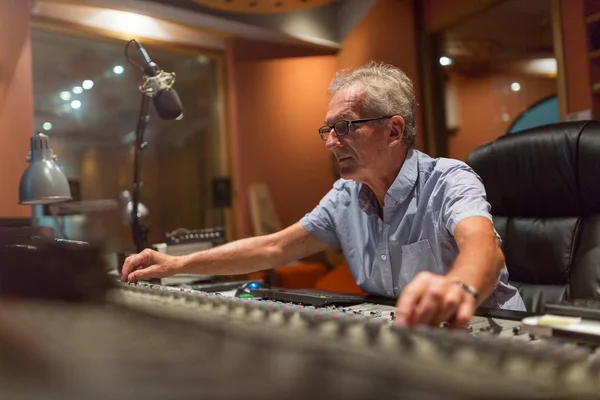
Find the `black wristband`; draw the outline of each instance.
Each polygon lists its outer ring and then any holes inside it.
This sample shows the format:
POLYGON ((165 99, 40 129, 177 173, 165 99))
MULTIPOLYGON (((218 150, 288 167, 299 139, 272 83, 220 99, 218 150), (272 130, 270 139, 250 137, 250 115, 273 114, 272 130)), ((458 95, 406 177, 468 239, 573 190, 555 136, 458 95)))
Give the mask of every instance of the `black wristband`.
POLYGON ((453 283, 459 286, 468 293, 476 300, 478 299, 478 292, 471 286, 463 282, 456 280, 454 280, 453 283))

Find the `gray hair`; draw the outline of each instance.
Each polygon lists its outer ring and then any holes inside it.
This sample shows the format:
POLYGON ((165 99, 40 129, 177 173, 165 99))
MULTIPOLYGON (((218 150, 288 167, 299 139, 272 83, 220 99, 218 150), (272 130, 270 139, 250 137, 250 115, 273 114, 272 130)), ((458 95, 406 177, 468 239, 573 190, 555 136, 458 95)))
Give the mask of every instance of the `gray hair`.
POLYGON ((379 115, 390 115, 397 114, 403 117, 405 122, 405 127, 402 142, 408 148, 414 147, 416 139, 415 115, 416 101, 413 83, 403 71, 393 65, 371 61, 367 64, 355 70, 342 70, 336 73, 329 86, 330 96, 342 90, 365 88, 366 96, 361 105, 362 110, 379 115))

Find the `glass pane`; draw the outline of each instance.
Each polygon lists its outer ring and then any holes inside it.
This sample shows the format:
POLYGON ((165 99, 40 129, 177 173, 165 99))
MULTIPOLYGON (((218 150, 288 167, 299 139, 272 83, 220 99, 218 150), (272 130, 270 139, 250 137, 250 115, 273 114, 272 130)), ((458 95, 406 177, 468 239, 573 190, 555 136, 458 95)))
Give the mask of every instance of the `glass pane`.
MULTIPOLYGON (((35 129, 49 134, 52 147, 68 177, 79 188, 80 200, 118 199, 120 208, 110 211, 88 213, 66 217, 62 222, 68 237, 76 239, 91 231, 109 240, 112 249, 123 250, 134 248, 123 202, 119 200, 121 192, 133 188, 133 144, 142 94, 138 88, 142 81, 142 72, 125 61, 124 48, 126 42, 68 35, 40 29, 32 29, 35 129)), ((163 242, 165 233, 178 228, 194 229, 221 226, 223 210, 213 207, 210 191, 212 180, 219 176, 221 147, 217 114, 218 106, 218 66, 215 60, 199 54, 176 52, 145 45, 151 57, 163 70, 176 73, 175 87, 183 104, 184 115, 181 120, 165 121, 159 119, 152 105, 145 135, 148 146, 141 154, 142 182, 141 200, 150 212, 144 222, 149 228, 149 244, 163 242)), ((40 208, 36 212, 42 219, 39 223, 53 225, 40 208)), ((129 54, 135 61, 142 62, 133 44, 129 54)))

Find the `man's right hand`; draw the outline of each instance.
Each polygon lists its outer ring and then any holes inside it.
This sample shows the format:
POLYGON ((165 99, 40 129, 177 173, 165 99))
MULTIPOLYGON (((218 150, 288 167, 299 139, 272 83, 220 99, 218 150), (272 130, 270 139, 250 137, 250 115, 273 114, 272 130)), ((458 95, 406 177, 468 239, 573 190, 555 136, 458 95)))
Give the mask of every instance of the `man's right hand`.
POLYGON ((153 278, 162 278, 176 274, 183 267, 183 261, 180 257, 172 256, 149 249, 146 249, 137 254, 127 257, 122 267, 121 280, 125 282, 133 282, 153 278))

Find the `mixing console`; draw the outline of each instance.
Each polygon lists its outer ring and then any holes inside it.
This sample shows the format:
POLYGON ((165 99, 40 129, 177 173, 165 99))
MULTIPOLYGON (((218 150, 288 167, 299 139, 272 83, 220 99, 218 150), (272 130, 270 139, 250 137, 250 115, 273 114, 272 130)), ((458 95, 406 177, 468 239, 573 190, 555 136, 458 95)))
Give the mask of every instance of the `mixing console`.
POLYGON ((236 333, 300 347, 319 344, 341 356, 352 359, 345 362, 369 365, 377 370, 396 371, 400 380, 410 378, 419 390, 454 394, 443 398, 525 398, 541 396, 547 398, 569 398, 581 396, 596 396, 600 387, 596 380, 597 369, 594 348, 572 342, 558 342, 536 338, 522 330, 520 322, 476 316, 464 331, 453 331, 423 327, 415 329, 398 328, 392 325, 394 307, 366 303, 353 306, 317 308, 280 302, 233 298, 191 290, 144 284, 123 284, 122 289, 114 293, 111 301, 156 315, 173 317, 201 325, 207 324, 222 332, 236 333))
MULTIPOLYGON (((394 319, 394 306, 369 303, 364 303, 351 306, 337 306, 333 305, 320 308, 276 301, 229 298, 220 294, 211 294, 191 289, 143 283, 122 284, 123 293, 119 292, 116 299, 118 301, 132 300, 131 293, 137 294, 132 298, 139 301, 143 299, 153 305, 158 304, 166 306, 173 305, 178 308, 182 305, 190 305, 189 301, 197 300, 193 303, 194 310, 206 303, 213 304, 222 302, 228 306, 224 309, 226 316, 233 309, 242 304, 249 309, 253 307, 264 310, 280 310, 282 314, 289 315, 289 319, 285 318, 286 323, 295 315, 309 323, 309 327, 327 320, 350 320, 367 319, 375 325, 391 326, 394 319)), ((475 316, 465 328, 463 333, 469 333, 475 336, 485 335, 511 339, 521 341, 536 341, 526 331, 521 329, 521 322, 510 320, 488 317, 475 316)), ((209 307, 209 313, 215 313, 220 307, 209 307)), ((246 313, 243 318, 248 317, 252 313, 246 313)), ((261 319, 261 323, 266 322, 261 319)))

